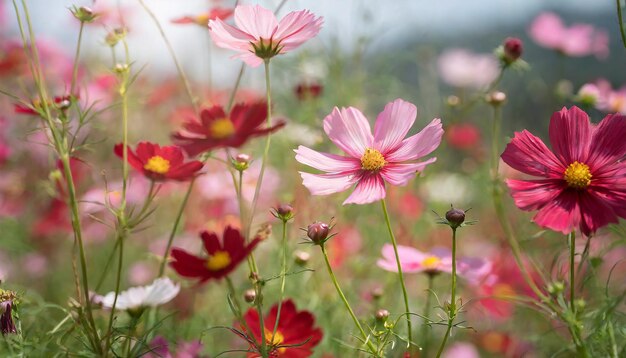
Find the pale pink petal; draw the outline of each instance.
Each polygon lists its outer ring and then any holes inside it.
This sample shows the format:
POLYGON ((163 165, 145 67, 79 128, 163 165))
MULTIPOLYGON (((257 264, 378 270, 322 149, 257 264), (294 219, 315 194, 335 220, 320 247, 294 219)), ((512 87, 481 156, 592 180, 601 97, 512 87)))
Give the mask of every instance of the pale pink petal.
POLYGON ((210 35, 216 46, 240 52, 247 52, 252 51, 252 47, 250 43, 256 39, 248 34, 228 24, 219 19, 215 20, 210 20, 209 23, 210 35))
POLYGON ((320 31, 323 21, 322 17, 315 18, 315 15, 307 10, 288 13, 284 18, 280 20, 274 39, 279 42, 282 47, 281 53, 289 51, 296 48, 306 41, 316 36, 320 31))
POLYGON ((570 27, 564 31, 562 40, 561 41, 560 50, 567 55, 572 56, 585 56, 593 53, 593 40, 594 30, 593 26, 586 24, 578 24, 570 27))
POLYGON ((336 106, 331 113, 324 120, 324 129, 330 140, 334 143, 347 154, 355 158, 361 158, 367 147, 372 147, 373 143, 373 138, 368 120, 365 117, 358 109, 351 107, 339 109, 336 106))
POLYGON ((420 172, 429 164, 435 162, 437 158, 431 158, 428 160, 423 162, 417 163, 396 163, 390 164, 386 166, 381 170, 380 174, 384 179, 387 182, 393 185, 400 186, 404 186, 420 172))
POLYGON ((559 195, 564 188, 564 184, 562 180, 554 179, 549 179, 529 181, 508 179, 506 183, 510 190, 516 206, 521 209, 529 211, 538 209, 542 207, 559 195))
POLYGON ((541 14, 534 20, 529 29, 529 33, 531 38, 540 45, 548 48, 559 49, 565 34, 564 26, 561 19, 554 13, 547 12, 541 14))
POLYGON ((254 52, 249 51, 236 55, 235 55, 230 58, 236 58, 240 59, 250 66, 254 68, 257 67, 263 63, 263 59, 259 58, 254 52))
POLYGON ((574 106, 569 109, 564 107, 561 111, 554 113, 551 118, 549 128, 549 137, 555 155, 566 166, 576 161, 586 163, 589 155, 589 151, 593 130, 592 125, 587 114, 576 106, 574 106))
POLYGON ((385 157, 388 162, 400 162, 418 159, 433 152, 440 145, 443 134, 441 119, 435 118, 423 129, 418 133, 410 137, 403 140, 400 146, 392 152, 387 154, 385 157))
POLYGON ((354 184, 358 178, 358 175, 348 173, 330 174, 313 174, 302 172, 300 172, 303 181, 303 185, 309 190, 312 195, 326 195, 341 192, 346 190, 354 184))
POLYGON ((264 39, 269 40, 274 34, 278 26, 278 22, 273 12, 258 5, 241 5, 236 7, 234 14, 234 19, 237 27, 258 39, 264 39))
POLYGON ((343 203, 343 205, 350 204, 368 204, 385 198, 386 192, 384 182, 381 176, 376 174, 366 174, 359 180, 355 189, 352 193, 343 203))
POLYGON ((401 99, 397 99, 387 104, 384 109, 377 117, 374 128, 374 148, 378 150, 384 155, 389 152, 395 150, 402 142, 414 123, 417 115, 417 110, 416 106, 401 99))
POLYGON ((318 152, 304 146, 300 146, 294 151, 296 154, 296 160, 303 164, 310 166, 321 171, 337 173, 337 172, 354 171, 358 171, 361 166, 360 160, 355 158, 336 155, 335 154, 318 152))
MULTIPOLYGON (((416 249, 408 246, 398 245, 398 254, 403 272, 409 273, 422 271, 420 270, 421 262, 429 256, 416 249)), ((394 272, 398 272, 394 249, 391 244, 385 244, 381 251, 383 258, 377 261, 378 266, 387 271, 394 272)))

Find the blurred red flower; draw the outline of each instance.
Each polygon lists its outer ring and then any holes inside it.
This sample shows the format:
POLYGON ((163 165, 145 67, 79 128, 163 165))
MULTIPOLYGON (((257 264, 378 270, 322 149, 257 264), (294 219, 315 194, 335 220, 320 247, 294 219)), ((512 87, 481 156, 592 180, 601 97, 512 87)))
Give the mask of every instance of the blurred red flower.
POLYGON ((446 128, 445 135, 446 140, 451 147, 460 150, 468 150, 473 149, 480 143, 481 137, 480 131, 474 124, 468 123, 462 123, 460 124, 454 124, 450 125, 446 128))
POLYGON ((203 27, 207 27, 209 20, 217 20, 215 19, 225 20, 231 17, 234 10, 229 8, 216 7, 207 12, 192 16, 185 16, 171 20, 172 23, 177 24, 195 24, 203 27))
MULTIPOLYGON (((187 162, 186 163, 181 149, 175 146, 160 146, 156 144, 148 142, 140 142, 137 146, 135 153, 128 147, 127 156, 129 164, 138 171, 142 173, 148 178, 155 181, 173 180, 180 181, 186 181, 196 176, 198 171, 203 168, 203 163, 195 160, 187 162)), ((114 148, 114 152, 118 157, 123 158, 123 144, 119 143, 114 148)))

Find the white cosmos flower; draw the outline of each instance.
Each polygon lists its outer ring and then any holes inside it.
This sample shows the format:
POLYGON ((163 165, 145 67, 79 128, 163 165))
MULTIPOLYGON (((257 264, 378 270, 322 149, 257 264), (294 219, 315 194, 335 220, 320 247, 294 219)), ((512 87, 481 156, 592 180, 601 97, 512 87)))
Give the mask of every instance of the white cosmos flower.
MULTIPOLYGON (((168 278, 160 278, 155 280, 152 284, 145 286, 133 287, 118 294, 116 309, 123 310, 131 310, 144 307, 155 307, 166 303, 172 300, 180 292, 180 286, 174 283, 168 278)), ((112 308, 115 297, 115 292, 110 292, 102 298, 102 306, 106 308, 112 308)))

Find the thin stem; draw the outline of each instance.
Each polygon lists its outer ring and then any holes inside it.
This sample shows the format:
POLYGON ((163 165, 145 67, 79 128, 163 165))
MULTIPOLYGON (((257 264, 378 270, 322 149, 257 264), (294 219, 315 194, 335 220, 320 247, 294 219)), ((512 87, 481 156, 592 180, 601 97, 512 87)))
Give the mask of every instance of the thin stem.
POLYGON ((120 290, 121 282, 121 276, 123 267, 124 245, 125 234, 120 232, 116 240, 119 244, 119 249, 118 264, 116 278, 115 291, 114 300, 110 312, 107 333, 106 352, 110 346, 113 324, 115 313, 116 306, 120 290))
POLYGON ((575 312, 575 308, 574 304, 575 298, 575 267, 574 269, 575 263, 575 231, 573 231, 568 235, 569 243, 569 254, 570 263, 569 261, 570 267, 569 269, 570 273, 570 306, 573 312, 575 312))
POLYGON ((371 352, 376 352, 376 349, 366 333, 363 328, 358 319, 354 313, 348 301, 340 287, 335 275, 330 264, 326 250, 323 244, 320 247, 323 255, 327 270, 335 287, 337 292, 342 300, 354 323, 357 328, 360 332, 362 336, 364 343, 366 343, 368 347, 371 352))
POLYGON ((231 279, 227 275, 225 278, 229 292, 229 294, 237 312, 235 312, 236 317, 239 321, 241 325, 250 335, 248 338, 252 339, 256 345, 259 345, 254 334, 243 317, 241 309, 241 304, 240 304, 233 284, 231 279))
MULTIPOLYGON (((254 195, 249 215, 248 222, 247 233, 246 237, 249 238, 253 219, 263 179, 263 178, 267 163, 271 140, 271 133, 267 133, 266 143, 263 155, 261 167, 257 181, 254 195)), ((271 128, 271 93, 270 70, 270 60, 266 59, 264 62, 265 74, 266 90, 267 112, 267 127, 271 128)))
POLYGON ((429 326, 425 323, 429 322, 430 309, 431 303, 431 298, 434 282, 435 275, 431 274, 428 274, 428 286, 426 300, 425 305, 423 311, 423 315, 426 321, 422 328, 422 334, 421 332, 422 340, 422 354, 424 357, 428 357, 429 341, 429 326))
POLYGON ((198 99, 194 96, 188 79, 178 60, 174 50, 163 29, 159 21, 156 16, 143 0, 138 0, 141 5, 151 18, 157 27, 164 42, 176 67, 179 76, 185 88, 187 94, 196 112, 199 112, 198 99))
POLYGON ((82 38, 84 27, 84 23, 82 20, 80 23, 79 33, 77 43, 73 67, 73 72, 70 89, 70 95, 73 96, 75 95, 74 92, 77 79, 78 75, 78 68, 82 38))
POLYGON ((454 320, 456 316, 456 279, 457 281, 456 272, 456 228, 452 228, 452 269, 451 292, 451 301, 449 306, 448 321, 446 333, 439 348, 437 355, 437 358, 439 358, 442 353, 448 338, 450 335, 454 320))
POLYGON ((616 0, 618 19, 619 25, 621 38, 623 46, 626 48, 626 31, 624 28, 624 22, 622 12, 621 0, 616 0))
POLYGON ((272 333, 272 337, 271 342, 274 342, 274 338, 279 324, 281 313, 283 300, 285 291, 286 281, 287 257, 287 234, 286 236, 287 228, 287 221, 283 219, 282 232, 282 257, 281 280, 281 284, 280 293, 277 311, 276 319, 272 333))
POLYGON ((405 282, 402 268, 399 256, 396 239, 392 229, 388 212, 386 204, 385 199, 380 200, 382 204, 382 208, 388 230, 394 250, 395 257, 401 286, 402 290, 405 308, 407 322, 408 332, 408 342, 407 346, 410 346, 412 341, 412 327, 411 318, 409 314, 410 312, 409 301, 405 282))

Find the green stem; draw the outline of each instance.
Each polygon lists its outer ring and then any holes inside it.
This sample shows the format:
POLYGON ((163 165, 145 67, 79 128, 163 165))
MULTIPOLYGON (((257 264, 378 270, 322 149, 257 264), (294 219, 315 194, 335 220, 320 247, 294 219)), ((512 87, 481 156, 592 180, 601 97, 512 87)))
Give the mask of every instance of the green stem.
POLYGON ((408 333, 408 342, 407 347, 411 346, 412 338, 412 325, 411 321, 410 312, 409 301, 405 282, 401 264, 398 251, 396 239, 392 229, 388 212, 385 199, 380 200, 382 204, 382 208, 388 230, 394 250, 395 257, 401 286, 402 290, 405 308, 405 312, 407 321, 408 333))
POLYGON ((426 321, 422 328, 421 337, 422 335, 422 354, 424 357, 428 357, 429 341, 430 336, 429 331, 430 333, 428 324, 429 320, 431 301, 431 297, 433 288, 435 275, 431 274, 427 274, 428 280, 428 286, 426 300, 425 305, 423 311, 423 316, 426 321))
POLYGON ((446 333, 439 348, 437 355, 437 358, 440 357, 446 344, 447 340, 450 335, 454 320, 456 317, 457 312, 456 307, 456 279, 457 281, 456 272, 456 228, 452 228, 452 269, 451 292, 451 300, 449 308, 448 316, 448 320, 446 333))
POLYGON ((287 221, 283 219, 282 232, 282 257, 281 280, 281 284, 280 293, 277 311, 276 319, 272 333, 272 337, 271 342, 274 342, 274 338, 279 324, 286 283, 287 256, 287 234, 286 236, 287 228, 287 221))
POLYGON ((73 72, 70 89, 70 95, 73 96, 75 95, 74 92, 77 79, 78 75, 78 65, 79 61, 82 38, 84 27, 84 23, 82 20, 80 23, 79 33, 77 43, 73 67, 73 72))
MULTIPOLYGON (((344 304, 352 319, 355 325, 360 332, 362 336, 364 344, 366 343, 371 353, 377 352, 373 344, 364 330, 358 319, 354 313, 338 282, 330 264, 326 250, 323 243, 320 247, 323 255, 327 270, 336 289, 336 290, 344 304)), ((377 357, 379 355, 376 353, 377 357)))
POLYGON ((624 22, 622 13, 621 0, 616 0, 618 19, 619 25, 621 38, 623 46, 626 48, 626 31, 624 28, 624 22))
POLYGON ((241 305, 239 301, 233 284, 231 279, 226 275, 225 279, 227 283, 229 294, 234 305, 236 310, 235 314, 243 329, 245 329, 249 336, 248 338, 252 339, 255 345, 259 345, 253 332, 248 325, 244 318, 242 314, 241 305))
POLYGON ((573 312, 575 312, 575 307, 574 303, 575 299, 575 244, 575 231, 573 231, 568 235, 569 243, 569 254, 570 263, 569 261, 570 267, 569 269, 570 273, 570 306, 573 312))
MULTIPOLYGON (((268 133, 264 150, 261 167, 257 181, 248 220, 247 233, 246 238, 250 238, 250 232, 257 203, 267 163, 271 140, 271 133, 268 133)), ((265 72, 266 91, 267 111, 267 128, 271 127, 271 93, 270 70, 270 60, 266 59, 264 62, 265 72)))

